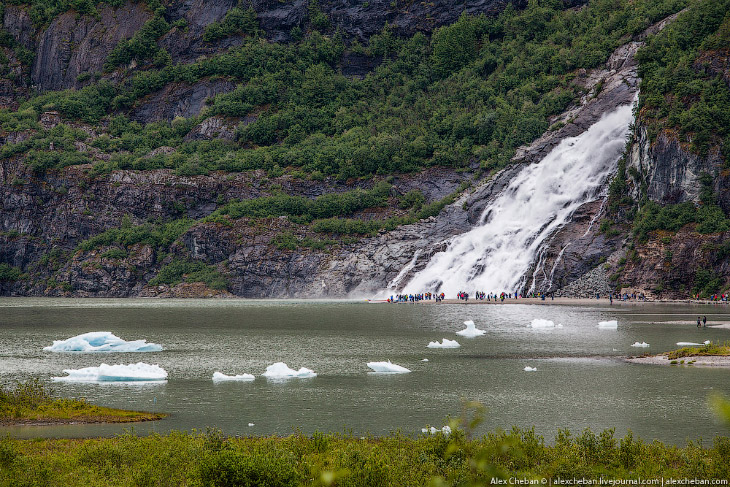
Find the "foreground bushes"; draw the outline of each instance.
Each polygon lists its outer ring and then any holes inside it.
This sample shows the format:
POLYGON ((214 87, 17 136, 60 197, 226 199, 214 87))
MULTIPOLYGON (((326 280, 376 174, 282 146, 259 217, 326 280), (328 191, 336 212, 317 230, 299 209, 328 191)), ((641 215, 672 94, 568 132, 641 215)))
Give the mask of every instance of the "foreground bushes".
POLYGON ((496 432, 478 439, 469 439, 461 429, 448 436, 441 434, 411 438, 396 434, 381 438, 315 434, 310 437, 299 434, 284 438, 226 438, 218 431, 199 433, 174 433, 141 437, 128 434, 112 439, 23 441, 6 438, 0 442, 0 485, 192 485, 215 486, 286 486, 309 485, 367 486, 488 485, 493 478, 561 479, 584 478, 650 479, 671 478, 727 479, 730 474, 727 456, 730 452, 730 439, 718 436, 709 447, 693 442, 682 448, 637 440, 630 434, 618 440, 611 429, 595 435, 590 429, 575 437, 567 431, 560 431, 551 446, 532 430, 514 429, 508 432, 496 432))

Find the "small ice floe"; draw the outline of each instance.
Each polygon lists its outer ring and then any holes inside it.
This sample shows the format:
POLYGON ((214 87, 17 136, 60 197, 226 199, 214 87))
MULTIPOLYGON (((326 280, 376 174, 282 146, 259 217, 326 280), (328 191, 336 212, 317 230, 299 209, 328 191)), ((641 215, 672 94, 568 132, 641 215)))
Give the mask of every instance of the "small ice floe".
POLYGON ((89 367, 78 369, 65 369, 62 371, 68 375, 64 377, 54 377, 53 381, 78 382, 134 382, 165 381, 168 376, 167 372, 162 368, 156 364, 152 365, 141 362, 126 365, 122 364, 108 365, 103 363, 98 367, 89 367))
POLYGON ((425 358, 420 361, 424 362, 428 362, 430 360, 426 358, 425 358))
POLYGON ((473 321, 468 319, 468 321, 464 321, 464 325, 466 325, 466 328, 462 330, 456 332, 456 334, 464 337, 471 338, 483 335, 487 332, 485 330, 477 329, 473 321))
POLYGON ((553 321, 549 320, 541 319, 533 319, 530 325, 532 328, 539 329, 562 328, 562 324, 555 325, 553 321))
POLYGON ((153 352, 162 351, 162 346, 154 343, 147 343, 146 340, 139 340, 127 341, 118 337, 110 332, 90 332, 62 340, 54 340, 53 345, 42 348, 44 351, 57 352, 83 352, 87 353, 96 352, 153 352))
POLYGON ((535 367, 526 366, 523 370, 526 372, 533 372, 537 371, 537 368, 535 367))
POLYGON ((278 362, 268 366, 266 370, 261 376, 273 379, 304 378, 316 377, 318 375, 310 369, 302 367, 297 371, 289 368, 286 363, 278 362))
POLYGON ((393 364, 389 361, 385 362, 368 362, 366 365, 376 373, 389 374, 394 374, 407 373, 411 372, 410 370, 397 364, 393 364))
POLYGON ((617 321, 618 320, 612 320, 608 321, 603 321, 598 323, 598 328, 601 329, 607 329, 616 330, 618 326, 617 321))
POLYGON ((212 379, 214 382, 231 381, 250 381, 255 380, 255 376, 250 374, 231 375, 227 375, 217 371, 213 375, 212 379))
POLYGON ((692 342, 677 342, 676 345, 684 347, 689 346, 698 346, 707 345, 711 343, 711 340, 707 340, 702 343, 692 342))
POLYGON ((248 423, 248 426, 251 427, 255 426, 255 424, 253 423, 248 423))
POLYGON ((435 434, 439 432, 447 436, 452 432, 451 428, 447 425, 440 429, 434 427, 426 428, 422 428, 420 432, 425 433, 435 434))
POLYGON ((437 341, 430 342, 427 346, 427 348, 458 348, 461 346, 457 341, 444 338, 443 339, 441 344, 437 341))
POLYGON ((638 342, 638 341, 631 345, 633 347, 641 348, 645 348, 650 346, 648 343, 644 342, 638 342))

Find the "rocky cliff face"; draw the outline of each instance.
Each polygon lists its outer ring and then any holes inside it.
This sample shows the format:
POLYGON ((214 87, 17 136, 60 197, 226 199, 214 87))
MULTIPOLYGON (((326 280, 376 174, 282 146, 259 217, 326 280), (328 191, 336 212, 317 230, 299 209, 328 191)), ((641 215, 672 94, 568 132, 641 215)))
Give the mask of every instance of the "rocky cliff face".
MULTIPOLYGON (((77 248, 81 242, 108 229, 119 227, 126 217, 132 226, 150 220, 203 219, 227 201, 271 195, 275 191, 311 197, 369 184, 361 182, 311 181, 287 177, 269 177, 263 172, 183 177, 166 170, 117 172, 89 179, 90 166, 74 166, 38 178, 16 158, 0 162, 0 261, 31 273, 34 278, 0 282, 0 295, 149 296, 226 295, 195 284, 185 283, 175 287, 146 285, 164 266, 180 255, 204 262, 228 277, 230 294, 246 297, 320 297, 371 296, 386 289, 397 290, 453 237, 476 225, 485 207, 525 165, 538 162, 563 139, 582 133, 605 113, 634 100, 638 90, 635 55, 642 42, 641 36, 617 49, 603 68, 579 73, 575 80, 586 92, 580 103, 550 121, 554 129, 518 151, 513 165, 485 179, 477 166, 464 171, 437 169, 392 179, 394 195, 420 188, 428 202, 438 201, 468 183, 473 186, 438 215, 395 230, 322 249, 286 249, 276 245, 275 238, 286 231, 305 238, 287 217, 270 219, 263 224, 240 219, 230 226, 198 220, 167 249, 140 242, 127 248, 123 256, 112 253, 113 245, 87 251, 77 248)), ((526 290, 562 292, 567 295, 590 295, 610 289, 609 275, 620 273, 622 282, 652 291, 658 282, 677 282, 696 271, 684 263, 691 259, 727 275, 730 271, 718 248, 728 236, 704 238, 685 232, 667 241, 655 239, 628 256, 625 231, 610 235, 598 229, 606 211, 604 199, 581 206, 568 224, 548 238, 531 270, 526 290)), ((79 73, 101 71, 105 58, 119 40, 129 38, 153 15, 142 3, 129 2, 117 9, 102 6, 97 17, 62 14, 41 30, 35 30, 24 8, 7 6, 2 25, 22 45, 37 53, 30 74, 32 87, 41 91, 80 87, 79 73)), ((666 131, 652 144, 639 124, 628 162, 644 182, 649 199, 662 202, 696 201, 699 196, 699 176, 705 172, 717 174, 715 189, 725 212, 730 211, 730 179, 717 152, 702 158, 691 153, 666 131)), ((453 22, 462 13, 497 13, 509 2, 502 0, 469 0, 458 5, 443 1, 421 3, 384 1, 323 0, 318 4, 335 28, 351 39, 365 39, 381 30, 386 22, 398 33, 407 35, 453 22)), ((222 19, 237 0, 173 0, 166 6, 166 20, 186 19, 187 28, 174 27, 157 42, 179 62, 190 62, 241 42, 236 36, 211 43, 201 42, 205 26, 222 19)), ((228 80, 205 80, 192 84, 174 83, 148 96, 133 108, 129 117, 144 123, 198 115, 208 98, 235 88, 228 80)), ((269 40, 287 41, 293 28, 306 25, 310 5, 308 1, 253 0, 252 5, 269 40)), ((233 123, 218 116, 203 121, 188 134, 187 140, 233 138, 233 123)), ((343 74, 362 77, 378 61, 347 53, 340 64, 343 74)), ((26 89, 22 81, 0 90, 0 103, 10 106, 26 89)), ((4 143, 21 141, 24 133, 2 134, 4 143)), ((728 70, 720 61, 709 64, 713 69, 728 70)), ((49 127, 59 122, 52 114, 46 115, 49 127)), ((633 195, 638 201, 642 183, 638 180, 633 195)), ((585 2, 565 0, 564 4, 571 7, 585 2)), ((124 74, 109 75, 113 82, 124 74)), ((527 2, 512 1, 519 8, 527 2)))
MULTIPOLYGON (((85 82, 78 77, 84 73, 101 73, 105 59, 120 40, 131 38, 153 14, 143 3, 128 1, 117 9, 101 3, 95 15, 80 15, 73 11, 66 12, 53 19, 49 25, 42 28, 34 27, 26 7, 7 5, 2 22, 3 27, 21 45, 35 53, 30 80, 33 90, 46 91, 81 87, 85 82)), ((317 3, 304 0, 282 2, 278 0, 255 0, 249 4, 256 10, 260 26, 269 40, 278 42, 290 40, 292 28, 307 28, 311 9, 315 4, 329 19, 331 32, 339 31, 346 39, 357 39, 363 42, 382 30, 387 22, 398 35, 411 35, 417 32, 429 33, 437 27, 454 22, 462 13, 495 15, 511 3, 519 9, 527 4, 527 0, 469 0, 455 5, 444 0, 432 2, 410 2, 383 0, 367 2, 356 0, 322 1, 317 3)), ((168 51, 176 63, 190 63, 199 57, 216 53, 241 43, 240 39, 235 36, 207 43, 202 39, 206 26, 224 18, 227 12, 238 4, 237 0, 170 0, 165 7, 165 19, 171 23, 182 20, 187 24, 184 28, 174 27, 158 41, 158 45, 168 51)), ((566 7, 582 4, 586 0, 563 0, 566 7)), ((352 60, 343 60, 344 71, 352 64, 352 60)))
POLYGON ((637 131, 637 140, 632 146, 628 160, 628 168, 634 168, 640 179, 639 183, 632 186, 631 196, 637 200, 641 199, 641 184, 645 185, 646 194, 650 200, 665 204, 689 201, 697 203, 700 201, 701 184, 700 179, 703 173, 713 176, 715 192, 720 195, 720 204, 727 213, 730 208, 728 198, 728 177, 722 175, 724 162, 718 151, 713 149, 705 158, 692 152, 688 147, 683 147, 676 135, 670 131, 661 132, 653 144, 649 141, 645 127, 639 127, 637 131))
POLYGON ((34 88, 41 91, 58 90, 80 86, 78 76, 83 73, 101 72, 107 56, 120 40, 130 38, 152 15, 138 4, 128 3, 117 9, 107 6, 99 9, 98 18, 87 16, 79 16, 74 12, 67 12, 54 19, 48 27, 43 31, 38 40, 32 71, 32 82, 34 88))

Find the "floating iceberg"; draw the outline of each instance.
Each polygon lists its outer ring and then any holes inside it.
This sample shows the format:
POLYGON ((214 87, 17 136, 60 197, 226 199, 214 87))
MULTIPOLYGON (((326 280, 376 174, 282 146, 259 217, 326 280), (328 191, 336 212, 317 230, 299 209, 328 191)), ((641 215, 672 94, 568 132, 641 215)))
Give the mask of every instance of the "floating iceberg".
POLYGON ((250 381, 255 380, 255 376, 250 374, 232 375, 234 376, 224 374, 220 372, 216 371, 213 375, 212 379, 214 382, 227 381, 250 381))
POLYGON ((649 344, 645 342, 641 342, 641 343, 637 341, 633 344, 630 346, 640 348, 645 348, 650 346, 649 344))
POLYGON ((456 334, 464 337, 471 338, 485 334, 486 332, 485 330, 477 329, 473 321, 469 320, 464 322, 466 328, 462 330, 456 332, 456 334))
POLYGON ((427 428, 423 428, 421 429, 422 433, 426 433, 435 434, 439 432, 443 433, 444 435, 448 435, 452 432, 451 428, 447 425, 440 429, 433 427, 427 428))
POLYGON ((252 423, 248 423, 249 428, 250 427, 252 427, 256 424, 252 423))
POLYGON ((376 373, 386 373, 390 374, 407 373, 412 372, 408 369, 388 361, 386 362, 370 362, 366 365, 376 373))
POLYGON ((54 377, 54 381, 79 382, 135 382, 158 381, 165 381, 168 376, 167 372, 159 366, 138 362, 140 363, 125 365, 121 364, 109 365, 103 363, 98 367, 89 367, 78 369, 66 369, 62 371, 68 375, 64 377, 54 377))
POLYGON ((530 326, 537 329, 554 328, 562 328, 562 324, 555 325, 553 321, 549 320, 541 319, 533 319, 530 326))
POLYGON ((430 360, 426 358, 425 358, 420 361, 424 362, 428 362, 430 360))
POLYGON ((711 343, 711 340, 707 340, 702 343, 690 342, 677 342, 676 345, 684 347, 685 346, 698 346, 707 345, 711 343))
POLYGON ((459 348, 460 344, 454 340, 449 340, 444 337, 441 344, 437 341, 431 342, 427 345, 427 348, 459 348))
POLYGON ((537 371, 537 368, 535 367, 526 366, 523 370, 527 372, 532 372, 537 371))
POLYGON ((54 340, 51 346, 44 347, 43 351, 58 352, 153 352, 162 351, 162 346, 154 343, 147 343, 146 340, 140 340, 126 341, 109 332, 90 332, 62 340, 54 340))
POLYGON ((609 321, 603 321, 598 323, 598 328, 601 329, 617 329, 617 322, 616 320, 613 320, 609 321))
POLYGON ((266 372, 261 375, 271 379, 303 378, 308 378, 315 377, 318 375, 310 369, 302 367, 297 371, 289 368, 286 363, 280 362, 267 366, 266 372))

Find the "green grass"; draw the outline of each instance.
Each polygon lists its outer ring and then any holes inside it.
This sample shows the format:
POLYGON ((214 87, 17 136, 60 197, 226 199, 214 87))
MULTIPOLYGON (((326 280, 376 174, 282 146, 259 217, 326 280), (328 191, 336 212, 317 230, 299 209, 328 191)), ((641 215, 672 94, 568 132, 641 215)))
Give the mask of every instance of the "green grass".
POLYGON ((20 382, 12 387, 0 387, 0 425, 8 424, 83 422, 129 422, 159 419, 166 415, 116 409, 93 405, 82 399, 54 398, 51 390, 37 379, 33 379, 26 382, 20 382))
POLYGON ((730 356, 730 342, 726 342, 722 345, 713 343, 698 347, 686 347, 668 352, 666 357, 670 360, 674 360, 685 357, 700 356, 730 356))
POLYGON ((508 432, 497 432, 471 440, 460 430, 447 437, 441 434, 412 438, 397 434, 381 437, 359 437, 316 433, 311 436, 229 438, 215 430, 140 437, 130 434, 107 439, 65 440, 17 440, 6 438, 0 441, 0 485, 87 486, 172 486, 183 485, 206 486, 280 486, 325 485, 375 487, 382 486, 486 486, 494 478, 507 479, 511 477, 532 479, 613 478, 629 479, 674 478, 727 479, 730 473, 727 456, 730 451, 730 438, 718 437, 708 446, 693 442, 682 448, 655 442, 647 443, 628 435, 619 440, 611 429, 597 434, 588 429, 576 436, 561 430, 551 446, 532 430, 514 429, 508 432))

